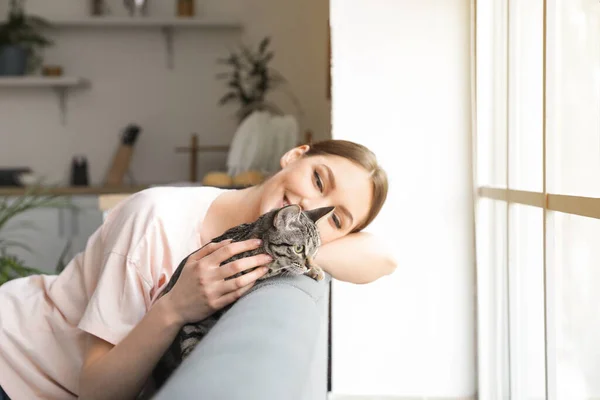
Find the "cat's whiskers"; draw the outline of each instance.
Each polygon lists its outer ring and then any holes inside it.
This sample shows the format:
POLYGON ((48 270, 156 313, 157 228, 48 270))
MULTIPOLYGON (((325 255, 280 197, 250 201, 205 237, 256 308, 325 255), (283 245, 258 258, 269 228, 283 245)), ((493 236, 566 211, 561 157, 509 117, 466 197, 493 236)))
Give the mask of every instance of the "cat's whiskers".
POLYGON ((279 269, 279 275, 284 277, 287 276, 295 276, 299 274, 297 273, 293 273, 293 272, 289 270, 294 267, 300 268, 301 267, 293 264, 291 264, 287 266, 279 269))
POLYGON ((295 265, 293 264, 291 264, 287 266, 279 269, 279 271, 284 272, 284 271, 288 272, 289 271, 285 271, 293 267, 295 267, 295 265))

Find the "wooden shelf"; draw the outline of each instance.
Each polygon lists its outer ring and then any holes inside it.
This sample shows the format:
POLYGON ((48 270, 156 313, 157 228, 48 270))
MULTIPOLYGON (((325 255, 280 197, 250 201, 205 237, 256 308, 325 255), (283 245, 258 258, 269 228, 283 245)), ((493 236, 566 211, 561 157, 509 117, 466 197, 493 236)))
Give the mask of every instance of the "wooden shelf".
MULTIPOLYGON (((45 193, 55 195, 67 196, 84 195, 125 195, 132 194, 145 189, 158 186, 189 187, 185 185, 153 184, 151 185, 114 186, 79 186, 51 187, 45 188, 45 193)), ((25 194, 28 189, 24 187, 18 187, 0 186, 0 197, 7 196, 20 196, 25 194)), ((234 186, 213 186, 225 189, 243 189, 248 186, 234 186)))
MULTIPOLYGON (((74 28, 78 29, 103 28, 127 28, 157 28, 162 32, 166 53, 166 63, 169 70, 174 68, 174 29, 181 29, 242 30, 243 26, 239 21, 220 19, 203 18, 149 17, 84 17, 86 18, 49 19, 50 24, 55 28, 74 28)), ((78 77, 48 77, 40 76, 0 77, 0 89, 5 88, 50 88, 54 90, 57 96, 62 124, 66 124, 67 98, 67 90, 88 84, 88 80, 78 77)))
POLYGON ((240 21, 222 19, 200 18, 152 17, 86 17, 84 18, 60 19, 48 19, 54 28, 60 28, 88 29, 95 28, 127 28, 131 29, 148 28, 159 28, 163 34, 167 57, 167 68, 172 69, 174 65, 174 29, 200 29, 223 30, 242 30, 243 26, 240 21))
POLYGON ((137 28, 161 28, 165 27, 176 28, 222 29, 233 29, 235 30, 242 29, 243 25, 238 21, 231 20, 166 17, 162 18, 150 17, 88 17, 90 18, 70 19, 58 19, 50 20, 50 23, 56 27, 81 28, 106 27, 137 28))
MULTIPOLYGON (((131 194, 145 189, 151 186, 79 186, 81 187, 76 186, 72 187, 51 187, 46 189, 45 193, 55 195, 67 196, 80 195, 91 195, 114 194, 131 194)), ((25 194, 28 189, 23 187, 0 187, 0 196, 20 196, 25 194)))
POLYGON ((79 77, 56 77, 34 76, 20 76, 16 77, 10 76, 0 76, 0 89, 5 88, 52 88, 56 93, 61 119, 63 126, 66 122, 67 100, 67 94, 68 90, 88 84, 88 81, 79 77))
POLYGON ((78 77, 55 77, 33 76, 11 77, 0 77, 0 87, 45 87, 64 88, 80 86, 86 84, 86 80, 78 77))

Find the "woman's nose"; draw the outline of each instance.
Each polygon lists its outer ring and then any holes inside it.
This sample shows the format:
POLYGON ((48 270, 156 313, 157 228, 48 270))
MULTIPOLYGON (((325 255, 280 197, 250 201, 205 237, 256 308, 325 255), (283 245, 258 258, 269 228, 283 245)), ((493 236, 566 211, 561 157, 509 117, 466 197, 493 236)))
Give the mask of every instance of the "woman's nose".
POLYGON ((302 209, 305 210, 310 210, 322 207, 332 206, 329 201, 325 198, 319 198, 317 199, 302 199, 300 203, 299 203, 302 209))

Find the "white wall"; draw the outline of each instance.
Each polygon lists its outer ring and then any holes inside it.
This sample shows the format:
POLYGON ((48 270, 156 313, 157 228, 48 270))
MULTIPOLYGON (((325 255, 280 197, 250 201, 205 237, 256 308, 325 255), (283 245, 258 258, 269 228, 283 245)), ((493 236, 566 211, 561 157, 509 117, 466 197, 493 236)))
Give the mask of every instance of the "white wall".
MULTIPOLYGON (((224 84, 213 77, 222 69, 215 60, 242 40, 255 45, 264 35, 272 35, 276 52, 274 66, 289 80, 292 89, 302 104, 305 114, 300 121, 302 129, 313 129, 316 139, 330 137, 329 102, 326 97, 328 4, 323 1, 282 2, 277 0, 197 0, 198 9, 208 17, 229 17, 240 20, 246 26, 242 36, 234 32, 220 31, 186 30, 177 32, 175 38, 175 70, 166 69, 163 39, 159 30, 100 29, 96 30, 58 30, 55 35, 57 45, 47 51, 47 62, 62 64, 67 74, 82 76, 91 80, 91 88, 74 92, 68 102, 67 126, 61 125, 54 94, 51 90, 0 89, 0 166, 27 165, 52 178, 67 180, 71 157, 75 154, 85 154, 89 157, 92 183, 101 183, 116 147, 121 129, 130 122, 138 123, 145 129, 136 148, 132 165, 133 174, 139 183, 158 183, 188 179, 188 157, 174 153, 174 147, 188 144, 190 132, 198 132, 203 144, 229 144, 234 132, 233 108, 220 108, 215 104, 224 92, 224 84)), ((27 10, 41 15, 61 17, 82 16, 86 14, 88 1, 74 0, 27 0, 27 10)), ((225 154, 207 154, 200 156, 199 177, 210 169, 225 168, 225 154)), ((173 15, 175 2, 150 0, 151 15, 173 15)), ((285 96, 278 95, 274 98, 288 112, 295 112, 293 105, 285 96)), ((114 14, 126 14, 121 0, 108 0, 114 14)), ((0 2, 0 15, 5 15, 8 2, 0 2)))
POLYGON ((385 209, 370 230, 384 237, 396 251, 399 267, 392 276, 366 286, 356 286, 335 282, 333 288, 333 392, 339 394, 418 396, 453 398, 472 396, 476 391, 475 377, 474 268, 470 158, 469 0, 374 0, 367 2, 334 0, 331 7, 333 58, 333 137, 358 141, 374 149, 390 176, 390 194, 385 209))

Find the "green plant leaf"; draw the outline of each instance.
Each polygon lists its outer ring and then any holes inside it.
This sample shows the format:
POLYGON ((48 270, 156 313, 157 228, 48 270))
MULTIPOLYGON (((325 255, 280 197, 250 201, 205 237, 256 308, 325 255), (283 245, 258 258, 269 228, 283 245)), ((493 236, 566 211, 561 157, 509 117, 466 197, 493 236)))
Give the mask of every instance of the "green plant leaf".
POLYGON ((0 199, 0 234, 2 234, 0 241, 0 285, 13 279, 30 275, 43 273, 42 271, 26 266, 23 262, 13 255, 9 254, 8 250, 11 248, 20 248, 32 252, 33 250, 26 244, 21 241, 14 240, 14 234, 15 226, 18 228, 30 227, 34 225, 27 221, 20 221, 16 224, 12 224, 14 218, 18 216, 29 212, 36 209, 66 209, 77 210, 78 208, 67 199, 51 194, 39 185, 35 185, 27 188, 25 194, 10 201, 6 198, 0 199), (6 232, 13 232, 13 238, 7 237, 6 232), (9 223, 11 223, 10 229, 7 229, 9 223))
POLYGON ((274 57, 274 53, 272 52, 267 52, 264 57, 260 60, 262 65, 264 65, 264 69, 266 69, 266 64, 271 61, 274 57))
POLYGON ((24 250, 29 253, 31 253, 34 251, 29 246, 23 243, 11 240, 4 240, 0 239, 0 247, 5 248, 3 249, 16 248, 20 248, 24 250))
POLYGON ((231 52, 227 59, 218 59, 219 63, 228 65, 232 71, 218 74, 218 79, 226 79, 227 92, 220 100, 219 104, 223 105, 236 99, 241 109, 236 112, 237 116, 242 116, 251 111, 249 106, 258 105, 264 102, 269 92, 286 82, 282 75, 278 72, 273 72, 269 65, 274 58, 275 53, 268 50, 272 39, 268 36, 262 39, 256 49, 243 45, 239 46, 235 52, 231 52))
POLYGON ((260 53, 264 53, 269 45, 270 43, 270 37, 266 36, 268 37, 263 38, 259 45, 259 51, 260 53))
POLYGON ((38 225, 31 221, 20 221, 15 223, 14 221, 9 221, 4 227, 4 232, 10 232, 13 237, 15 234, 15 232, 26 231, 39 230, 38 225))
POLYGON ((30 16, 26 15, 21 4, 12 4, 6 21, 0 24, 0 46, 6 46, 11 45, 18 46, 22 46, 36 50, 39 48, 46 47, 53 45, 53 41, 44 35, 42 31, 53 27, 47 20, 38 16, 30 16))
POLYGON ((240 50, 246 61, 250 64, 254 64, 256 61, 255 57, 254 56, 250 50, 245 46, 240 46, 240 50))
POLYGON ((13 279, 27 276, 35 274, 43 274, 43 272, 34 268, 28 267, 23 264, 20 260, 13 256, 8 256, 0 256, 0 285, 9 281, 13 279))
POLYGON ((219 105, 224 105, 233 100, 238 96, 235 93, 231 92, 230 92, 225 95, 219 100, 219 105))

